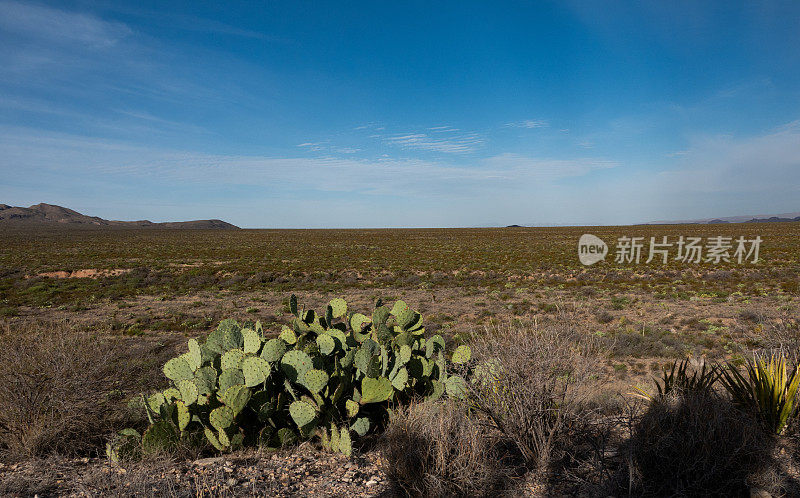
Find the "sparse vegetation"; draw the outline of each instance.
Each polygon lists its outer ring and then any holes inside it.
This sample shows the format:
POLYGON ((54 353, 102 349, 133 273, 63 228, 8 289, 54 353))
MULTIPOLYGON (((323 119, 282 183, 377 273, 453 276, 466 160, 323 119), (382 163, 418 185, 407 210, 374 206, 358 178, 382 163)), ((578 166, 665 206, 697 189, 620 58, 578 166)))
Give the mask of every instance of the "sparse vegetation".
MULTIPOLYGON (((102 457, 107 449, 132 480, 150 467, 166 468, 223 452, 232 459, 257 446, 260 459, 291 439, 308 443, 280 452, 317 452, 341 447, 345 428, 358 462, 375 461, 378 448, 396 491, 419 495, 483 495, 495 493, 554 495, 695 494, 708 492, 712 475, 729 494, 755 486, 790 496, 798 456, 793 448, 798 426, 794 369, 800 355, 799 298, 793 285, 800 270, 797 225, 757 225, 601 228, 596 232, 608 241, 620 235, 760 234, 767 242, 758 265, 616 265, 611 258, 590 268, 578 266, 573 244, 582 229, 270 231, 196 232, 9 230, 0 254, 0 309, 4 339, 20 346, 0 352, 0 381, 13 387, 0 394, 0 443, 2 458, 43 469, 27 480, 0 467, 0 491, 11 494, 52 494, 66 490, 46 464, 74 457, 102 457), (379 324, 372 311, 378 298, 407 301, 425 315, 425 338, 455 354, 455 358, 429 356, 420 336, 410 343, 416 370, 446 372, 445 377, 413 378, 410 359, 398 369, 397 315, 388 314, 393 339, 386 343, 373 329, 354 331, 350 314, 328 318, 327 306, 335 294, 347 296, 348 308, 368 310, 365 323, 379 324), (307 357, 328 379, 319 391, 301 375, 292 381, 280 362, 263 359, 264 349, 277 341, 307 357), (391 385, 403 367, 409 374, 408 383, 377 403, 357 403, 351 388, 333 403, 337 385, 351 384, 363 396, 363 377, 377 366, 391 385), (161 372, 167 358, 187 360, 197 345, 202 359, 191 380, 198 392, 195 402, 182 372, 169 382, 161 372), (343 383, 341 360, 370 348, 370 359, 343 383), (42 273, 87 269, 126 270, 83 278, 54 278, 42 273), (466 397, 432 400, 453 372, 466 397), (212 423, 211 413, 246 399, 228 427, 212 423), (285 296, 288 289, 302 291, 303 300, 326 312, 309 316, 285 296), (781 350, 786 368, 747 359, 781 350), (237 360, 241 378, 223 382, 223 361, 237 360), (647 386, 653 374, 660 376, 643 400, 629 396, 636 386, 647 386), (328 355, 316 338, 341 334, 328 355), (194 384, 197 372, 214 368, 214 382, 194 384), (236 347, 203 354, 223 336, 236 347), (711 453, 714 446, 734 453, 738 461, 711 453), (248 367, 266 361, 263 381, 248 367), (309 410, 290 409, 297 402, 311 406, 311 422, 305 424, 309 410), (297 399, 284 386, 287 379, 297 399)), ((80 472, 87 489, 123 496, 127 490, 157 489, 166 494, 192 495, 202 489, 162 478, 129 482, 120 474, 106 480, 88 474, 90 466, 80 472)), ((251 488, 278 494, 280 482, 251 488)), ((234 489, 200 479, 197 485, 234 489)), ((207 473, 224 482, 225 471, 207 473)))

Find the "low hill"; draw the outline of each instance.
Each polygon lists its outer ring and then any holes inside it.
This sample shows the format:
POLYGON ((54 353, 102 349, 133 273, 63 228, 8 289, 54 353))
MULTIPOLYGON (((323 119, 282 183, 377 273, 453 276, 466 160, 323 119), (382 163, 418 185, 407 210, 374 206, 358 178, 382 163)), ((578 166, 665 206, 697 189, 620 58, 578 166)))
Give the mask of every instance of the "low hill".
POLYGON ((132 221, 125 221, 107 220, 99 217, 85 215, 70 209, 55 205, 42 203, 28 207, 15 207, 0 203, 0 226, 6 225, 21 226, 41 226, 54 225, 68 227, 151 228, 188 229, 239 229, 239 227, 218 219, 155 223, 148 220, 132 221))

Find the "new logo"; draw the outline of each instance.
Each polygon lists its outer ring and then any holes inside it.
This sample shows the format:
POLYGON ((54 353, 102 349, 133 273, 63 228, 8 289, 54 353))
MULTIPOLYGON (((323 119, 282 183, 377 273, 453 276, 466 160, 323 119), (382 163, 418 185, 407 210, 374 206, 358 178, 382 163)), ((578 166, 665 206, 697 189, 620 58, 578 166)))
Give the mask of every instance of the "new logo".
POLYGON ((585 234, 580 237, 578 244, 578 253, 580 262, 584 265, 591 265, 605 259, 605 258, 608 253, 608 247, 604 241, 598 237, 591 234, 585 234))

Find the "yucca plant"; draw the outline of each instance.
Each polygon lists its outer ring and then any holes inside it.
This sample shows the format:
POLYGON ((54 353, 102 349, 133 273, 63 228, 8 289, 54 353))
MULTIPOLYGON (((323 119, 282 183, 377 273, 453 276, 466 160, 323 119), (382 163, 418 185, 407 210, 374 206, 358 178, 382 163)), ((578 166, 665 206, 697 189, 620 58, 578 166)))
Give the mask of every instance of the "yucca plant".
POLYGON ((709 390, 720 376, 720 369, 715 366, 710 366, 704 362, 700 370, 695 370, 689 373, 689 359, 685 359, 681 361, 675 360, 670 369, 664 368, 660 383, 658 379, 654 379, 657 390, 655 397, 639 387, 634 387, 635 395, 652 401, 656 397, 662 397, 674 393, 694 393, 709 390))
POLYGON ((748 362, 745 368, 746 376, 734 366, 728 363, 728 368, 721 371, 721 381, 736 403, 742 407, 755 409, 766 429, 775 434, 780 434, 785 428, 790 419, 795 416, 798 408, 798 385, 800 385, 800 370, 795 366, 791 374, 787 374, 786 357, 782 354, 772 354, 767 362, 763 357, 756 356, 753 360, 748 362))

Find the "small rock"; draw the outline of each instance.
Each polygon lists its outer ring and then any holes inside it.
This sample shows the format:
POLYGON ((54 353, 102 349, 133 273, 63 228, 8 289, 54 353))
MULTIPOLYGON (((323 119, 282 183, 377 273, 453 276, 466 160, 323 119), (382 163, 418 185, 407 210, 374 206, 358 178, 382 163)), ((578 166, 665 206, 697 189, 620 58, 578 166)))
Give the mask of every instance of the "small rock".
POLYGON ((193 462, 194 465, 199 466, 204 466, 214 464, 222 461, 224 457, 209 457, 211 458, 206 458, 197 460, 193 462))
POLYGON ((374 480, 370 480, 365 483, 366 488, 367 487, 371 487, 374 486, 378 484, 378 482, 374 480))

